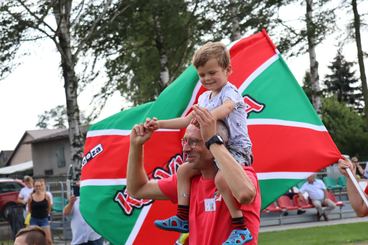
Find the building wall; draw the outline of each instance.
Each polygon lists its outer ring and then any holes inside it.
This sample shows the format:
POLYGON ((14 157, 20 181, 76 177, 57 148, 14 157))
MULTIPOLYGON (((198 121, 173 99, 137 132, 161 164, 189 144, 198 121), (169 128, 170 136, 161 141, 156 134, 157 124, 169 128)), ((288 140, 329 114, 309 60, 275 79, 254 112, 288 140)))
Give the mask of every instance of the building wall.
POLYGON ((21 163, 22 163, 33 160, 32 159, 32 145, 28 143, 22 143, 34 139, 29 135, 27 134, 20 145, 19 145, 12 158, 10 162, 9 161, 9 166, 14 165, 21 163))
POLYGON ((33 171, 34 176, 50 176, 67 175, 68 166, 70 165, 70 145, 67 138, 63 139, 52 141, 47 142, 33 143, 32 151, 34 168, 33 171))

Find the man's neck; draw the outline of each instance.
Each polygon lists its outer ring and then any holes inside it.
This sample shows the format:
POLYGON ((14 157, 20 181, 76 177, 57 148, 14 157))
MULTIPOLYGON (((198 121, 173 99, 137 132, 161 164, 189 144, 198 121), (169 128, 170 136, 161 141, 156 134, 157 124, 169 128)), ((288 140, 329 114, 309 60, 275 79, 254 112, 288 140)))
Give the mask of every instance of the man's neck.
POLYGON ((204 169, 201 170, 201 174, 204 179, 214 179, 218 170, 218 169, 215 163, 213 162, 208 168, 204 169))

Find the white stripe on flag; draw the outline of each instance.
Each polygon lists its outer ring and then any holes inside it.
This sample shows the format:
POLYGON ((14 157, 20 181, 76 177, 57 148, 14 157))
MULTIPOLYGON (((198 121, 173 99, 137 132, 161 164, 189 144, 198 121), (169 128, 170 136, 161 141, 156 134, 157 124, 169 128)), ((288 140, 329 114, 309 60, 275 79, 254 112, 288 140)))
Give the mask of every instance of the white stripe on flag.
POLYGON ((152 205, 147 205, 149 206, 144 206, 141 211, 136 222, 125 244, 134 244, 134 241, 140 229, 141 228, 144 221, 152 205))
MULTIPOLYGON (((263 172, 261 173, 257 173, 257 176, 259 180, 280 179, 304 179, 313 174, 315 173, 313 172, 263 172)), ((127 182, 126 179, 121 178, 123 179, 90 179, 81 181, 81 187, 86 186, 105 186, 122 185, 126 185, 127 182)))
POLYGON ((280 179, 305 179, 309 176, 315 173, 313 172, 268 172, 266 173, 257 173, 257 176, 259 180, 263 180, 280 179))
POLYGON ((80 185, 81 187, 86 186, 105 186, 122 185, 126 185, 127 182, 126 179, 86 179, 88 180, 84 180, 80 181, 80 185))
MULTIPOLYGON (((113 129, 110 129, 106 130, 92 130, 87 132, 87 138, 91 137, 102 136, 108 136, 115 135, 122 136, 126 136, 130 135, 131 130, 125 130, 113 129)), ((160 129, 156 131, 164 132, 166 131, 173 132, 177 132, 181 130, 175 129, 160 129)))
POLYGON ((279 59, 279 55, 277 53, 271 57, 255 70, 242 84, 239 88, 238 91, 239 89, 240 94, 244 94, 243 93, 248 86, 262 73, 269 67, 277 60, 279 59))
POLYGON ((276 119, 247 119, 247 125, 272 125, 297 127, 306 128, 318 131, 327 131, 327 129, 322 125, 319 126, 317 125, 307 123, 292 121, 276 119))

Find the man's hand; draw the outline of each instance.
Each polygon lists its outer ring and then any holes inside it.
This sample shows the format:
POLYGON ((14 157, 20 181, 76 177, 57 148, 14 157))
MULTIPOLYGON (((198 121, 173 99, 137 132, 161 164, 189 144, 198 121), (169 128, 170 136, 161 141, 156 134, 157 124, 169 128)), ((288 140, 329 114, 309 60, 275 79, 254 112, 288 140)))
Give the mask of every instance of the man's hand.
POLYGON ((70 205, 74 205, 75 202, 77 198, 75 197, 77 196, 71 195, 69 199, 69 201, 70 205))
POLYGON ((338 162, 338 166, 339 170, 344 176, 348 176, 347 172, 346 171, 347 168, 350 168, 353 173, 355 174, 356 169, 355 168, 354 164, 352 164, 349 160, 345 159, 339 159, 338 162))
POLYGON ((197 121, 199 123, 202 137, 205 142, 209 140, 210 138, 216 134, 216 120, 208 110, 204 108, 202 108, 194 104, 193 109, 194 117, 197 121))
POLYGON ((151 137, 153 130, 148 128, 145 128, 143 124, 137 124, 132 128, 130 136, 130 143, 136 145, 142 145, 151 137))
POLYGON ((152 119, 148 118, 146 118, 146 122, 144 123, 144 127, 150 130, 155 131, 153 130, 158 130, 159 128, 159 120, 158 122, 157 118, 153 117, 152 119))

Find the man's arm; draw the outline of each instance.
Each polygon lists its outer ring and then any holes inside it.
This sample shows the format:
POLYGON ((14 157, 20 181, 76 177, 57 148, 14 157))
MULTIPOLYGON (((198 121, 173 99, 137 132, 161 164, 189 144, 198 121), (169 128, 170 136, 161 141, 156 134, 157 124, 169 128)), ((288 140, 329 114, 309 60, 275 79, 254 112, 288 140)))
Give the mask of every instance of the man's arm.
POLYGON ((355 211, 357 215, 361 217, 366 216, 368 216, 368 208, 360 196, 358 191, 351 180, 346 171, 346 168, 350 168, 354 175, 355 177, 355 171, 356 171, 352 163, 348 160, 343 159, 339 159, 338 164, 339 169, 342 174, 346 176, 347 180, 347 191, 349 199, 350 202, 352 207, 355 211))
POLYGON ((152 130, 148 130, 142 125, 135 125, 131 131, 130 140, 130 147, 128 159, 127 174, 127 190, 130 195, 135 198, 144 199, 168 199, 161 191, 156 180, 149 180, 146 173, 144 168, 143 157, 143 146, 146 141, 149 140, 152 134, 152 130))
POLYGON ((76 198, 73 194, 72 196, 70 196, 68 204, 64 207, 63 211, 64 215, 68 216, 69 215, 72 213, 73 207, 76 200, 76 198))
MULTIPOLYGON (((210 150, 221 170, 226 182, 231 190, 234 197, 240 204, 244 204, 252 202, 256 195, 256 188, 253 183, 251 179, 247 176, 243 169, 236 161, 224 145, 213 144, 210 146, 210 150)), ((216 121, 212 114, 205 109, 194 105, 193 109, 195 113, 195 117, 200 125, 202 137, 205 142, 214 135, 216 134, 216 121)))

